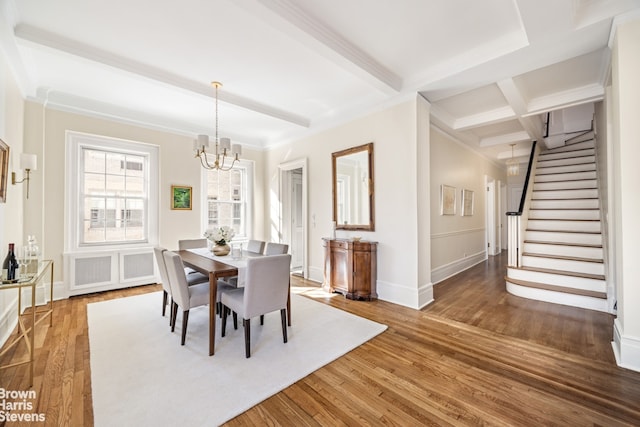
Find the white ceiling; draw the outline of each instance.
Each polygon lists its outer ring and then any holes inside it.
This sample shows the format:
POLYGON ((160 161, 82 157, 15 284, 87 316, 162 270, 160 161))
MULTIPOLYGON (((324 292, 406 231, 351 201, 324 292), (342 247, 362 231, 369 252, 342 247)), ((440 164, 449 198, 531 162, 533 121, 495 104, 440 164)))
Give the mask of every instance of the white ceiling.
POLYGON ((511 143, 516 143, 516 154, 528 154, 531 140, 542 139, 542 113, 602 99, 610 60, 608 45, 615 16, 640 10, 640 0, 141 0, 0 0, 0 46, 8 57, 26 97, 48 103, 49 107, 101 116, 193 136, 201 133, 214 134, 214 92, 210 84, 213 79, 224 83, 219 95, 220 135, 260 149, 289 141, 421 94, 432 103, 432 122, 493 160, 511 157, 511 143))

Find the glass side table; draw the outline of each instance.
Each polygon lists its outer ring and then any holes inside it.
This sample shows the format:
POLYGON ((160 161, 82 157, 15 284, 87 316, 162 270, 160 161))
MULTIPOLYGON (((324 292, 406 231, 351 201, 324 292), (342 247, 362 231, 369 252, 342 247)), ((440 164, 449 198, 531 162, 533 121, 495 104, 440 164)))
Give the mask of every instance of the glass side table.
POLYGON ((30 387, 33 386, 34 371, 35 339, 35 327, 48 317, 50 326, 52 326, 53 308, 53 281, 54 269, 52 260, 43 260, 38 263, 38 268, 36 273, 21 275, 20 279, 14 282, 3 281, 0 285, 0 291, 14 289, 18 289, 18 328, 17 335, 0 353, 0 357, 17 344, 23 340, 27 346, 28 354, 28 359, 22 361, 0 366, 0 370, 26 364, 30 364, 29 375, 30 387), (49 301, 45 304, 36 307, 36 288, 42 281, 46 290, 47 276, 48 274, 49 294, 49 301), (31 289, 31 308, 27 313, 22 313, 22 291, 27 288, 31 289))

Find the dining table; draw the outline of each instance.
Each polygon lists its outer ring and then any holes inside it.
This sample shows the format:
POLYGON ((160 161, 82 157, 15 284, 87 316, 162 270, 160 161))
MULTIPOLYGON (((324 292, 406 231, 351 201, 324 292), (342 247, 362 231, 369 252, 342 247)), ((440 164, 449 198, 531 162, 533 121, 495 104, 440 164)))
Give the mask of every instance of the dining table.
MULTIPOLYGON (((195 248, 175 251, 183 261, 184 265, 209 277, 210 292, 209 299, 209 355, 213 356, 215 349, 216 310, 217 280, 226 278, 238 277, 238 287, 244 287, 244 277, 246 273, 247 260, 251 257, 264 256, 267 255, 253 254, 249 252, 243 252, 243 255, 237 258, 230 255, 226 256, 216 256, 208 248, 195 248)), ((287 315, 288 325, 291 326, 291 308, 290 303, 291 297, 289 292, 287 303, 287 315)))

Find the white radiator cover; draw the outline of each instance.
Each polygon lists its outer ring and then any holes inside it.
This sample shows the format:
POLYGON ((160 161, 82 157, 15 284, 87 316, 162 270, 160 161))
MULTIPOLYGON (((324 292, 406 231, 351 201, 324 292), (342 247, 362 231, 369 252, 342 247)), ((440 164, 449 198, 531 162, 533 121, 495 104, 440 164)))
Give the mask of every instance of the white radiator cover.
POLYGON ((124 250, 89 252, 70 254, 65 254, 65 270, 68 274, 68 285, 69 295, 76 295, 115 289, 158 282, 153 248, 141 248, 133 250, 124 250))

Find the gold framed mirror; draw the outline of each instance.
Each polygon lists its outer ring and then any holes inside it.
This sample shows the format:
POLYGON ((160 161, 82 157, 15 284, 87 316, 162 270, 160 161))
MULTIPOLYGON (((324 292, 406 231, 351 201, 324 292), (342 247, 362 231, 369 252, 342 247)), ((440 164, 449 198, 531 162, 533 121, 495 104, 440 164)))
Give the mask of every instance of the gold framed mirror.
POLYGON ((333 217, 337 229, 374 231, 374 172, 373 143, 369 143, 332 153, 333 217))

